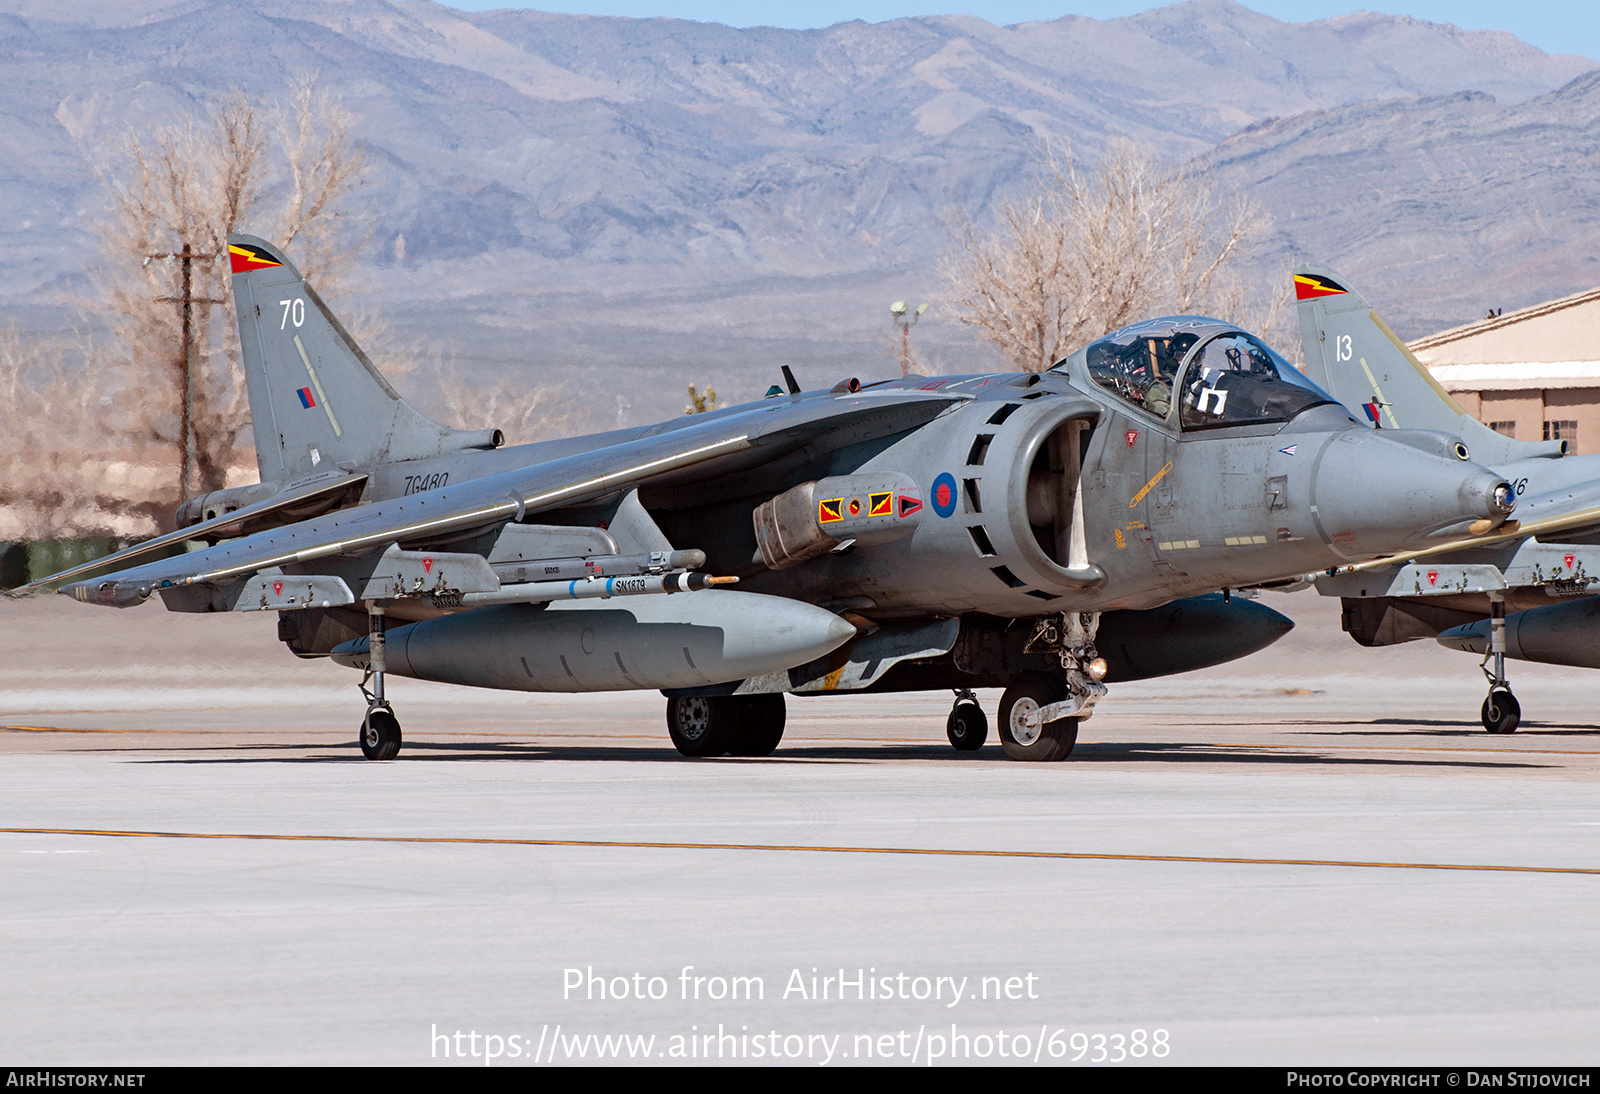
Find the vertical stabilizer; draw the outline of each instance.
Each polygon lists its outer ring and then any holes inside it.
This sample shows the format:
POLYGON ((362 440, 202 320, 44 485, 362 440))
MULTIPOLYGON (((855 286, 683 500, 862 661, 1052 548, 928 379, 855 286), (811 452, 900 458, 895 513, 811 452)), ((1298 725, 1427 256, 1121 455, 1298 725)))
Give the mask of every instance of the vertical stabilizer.
POLYGON ((1345 287, 1343 279, 1327 271, 1301 266, 1293 271, 1307 375, 1344 404, 1360 419, 1378 428, 1438 430, 1462 437, 1476 462, 1493 467, 1524 459, 1562 456, 1563 442, 1525 442, 1502 436, 1465 412, 1358 293, 1345 287))
POLYGON ((495 448, 503 441, 499 430, 462 431, 443 426, 425 417, 396 393, 289 260, 274 246, 252 236, 232 235, 228 238, 237 322, 262 482, 288 481, 314 473, 426 458, 454 451, 495 448))

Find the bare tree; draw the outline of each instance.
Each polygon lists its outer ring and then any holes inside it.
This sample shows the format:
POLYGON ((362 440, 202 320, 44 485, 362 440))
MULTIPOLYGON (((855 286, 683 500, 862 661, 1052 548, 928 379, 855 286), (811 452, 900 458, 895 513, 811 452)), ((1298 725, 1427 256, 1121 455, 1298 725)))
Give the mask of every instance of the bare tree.
POLYGON ((137 470, 111 439, 115 432, 115 401, 103 368, 82 366, 85 360, 93 361, 94 350, 85 337, 24 336, 13 323, 0 331, 0 401, 11 410, 0 436, 0 540, 32 541, 102 534, 138 535, 154 527, 148 516, 137 513, 132 495, 138 492, 137 470))
POLYGON ((566 435, 573 418, 573 412, 558 389, 547 386, 519 386, 468 381, 457 368, 431 371, 430 383, 442 408, 441 416, 447 424, 466 429, 500 428, 511 445, 566 435))
POLYGON ((287 103, 263 108, 237 92, 149 134, 128 134, 118 161, 101 166, 111 195, 111 218, 102 231, 99 303, 125 356, 126 389, 135 396, 134 440, 175 449, 183 460, 179 495, 221 488, 249 417, 234 328, 222 306, 229 301, 226 235, 242 226, 296 248, 299 268, 326 292, 357 248, 348 245, 350 222, 337 207, 362 178, 365 161, 350 136, 352 118, 308 77, 291 83, 287 103), (266 154, 274 143, 282 155, 266 154))
POLYGON ((1150 151, 1126 142, 1114 145, 1103 160, 1088 169, 1067 158, 1047 157, 1044 174, 1025 198, 1001 203, 994 232, 982 234, 969 219, 960 223, 956 250, 945 267, 956 295, 957 317, 1020 369, 1043 371, 1087 340, 1145 317, 1201 311, 1236 320, 1250 299, 1238 264, 1261 228, 1260 212, 1251 202, 1221 198, 1208 175, 1190 166, 1165 166, 1150 151))

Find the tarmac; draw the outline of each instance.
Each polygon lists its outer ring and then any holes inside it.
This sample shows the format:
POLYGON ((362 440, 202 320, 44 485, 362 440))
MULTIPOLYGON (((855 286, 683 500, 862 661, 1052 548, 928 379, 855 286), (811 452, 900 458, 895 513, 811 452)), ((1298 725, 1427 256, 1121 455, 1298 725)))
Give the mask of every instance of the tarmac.
POLYGON ((1338 603, 1304 593, 1264 598, 1300 624, 1273 648, 1231 666, 1111 688, 1066 763, 1011 763, 997 744, 959 754, 943 738, 950 695, 791 698, 784 745, 769 759, 684 760, 669 745, 658 693, 532 696, 390 680, 406 743, 395 762, 364 762, 353 740, 363 710, 353 670, 296 659, 275 641, 274 616, 182 616, 153 605, 121 612, 47 598, 0 605, 0 1059, 9 1065, 350 1064, 545 1066, 553 1063, 1022 1064, 1177 1064, 1510 1066, 1595 1064, 1600 1056, 1600 724, 1591 672, 1512 663, 1524 728, 1508 737, 1486 735, 1476 720, 1485 689, 1473 657, 1424 643, 1367 651, 1338 632, 1338 603))

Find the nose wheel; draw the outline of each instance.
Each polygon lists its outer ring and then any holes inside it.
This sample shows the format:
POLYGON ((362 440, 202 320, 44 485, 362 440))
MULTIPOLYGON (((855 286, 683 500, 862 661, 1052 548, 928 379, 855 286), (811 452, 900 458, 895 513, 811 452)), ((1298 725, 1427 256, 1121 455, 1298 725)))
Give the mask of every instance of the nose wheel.
POLYGON ((1481 720, 1484 727, 1490 734, 1508 734, 1516 731, 1520 723, 1520 706, 1510 689, 1505 673, 1506 642, 1505 607, 1503 597, 1491 596, 1489 646, 1482 667, 1491 688, 1481 708, 1481 720), (1493 668, 1488 667, 1492 660, 1493 668))
POLYGON ((947 737, 954 748, 960 751, 974 751, 980 749, 988 738, 988 724, 987 719, 973 692, 969 688, 956 692, 956 700, 947 720, 947 737))
POLYGON ((1063 681, 1044 674, 1025 673, 1003 693, 999 710, 999 731, 1002 745, 1007 755, 1014 760, 1037 762, 1052 762, 1067 759, 1077 741, 1080 717, 1064 717, 1045 722, 1037 718, 1029 718, 1066 699, 1069 690, 1063 681))

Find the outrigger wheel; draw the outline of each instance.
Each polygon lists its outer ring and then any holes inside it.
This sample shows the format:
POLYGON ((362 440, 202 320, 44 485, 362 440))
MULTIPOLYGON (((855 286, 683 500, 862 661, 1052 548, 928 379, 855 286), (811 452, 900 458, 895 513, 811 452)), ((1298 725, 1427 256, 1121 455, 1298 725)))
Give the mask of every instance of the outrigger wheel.
POLYGON ((1506 607, 1503 594, 1492 592, 1490 606, 1490 628, 1488 649, 1481 667, 1491 687, 1481 709, 1481 721, 1490 734, 1508 734, 1516 731, 1520 722, 1520 705, 1511 693, 1505 672, 1506 648, 1506 607))
POLYGON ((988 724, 987 719, 973 692, 968 688, 957 692, 957 697, 947 721, 947 737, 954 748, 961 751, 974 751, 980 749, 988 738, 988 724))
POLYGON ((1520 723, 1520 705, 1508 688, 1496 687, 1491 689, 1483 704, 1481 714, 1482 723, 1487 731, 1492 734, 1508 734, 1516 731, 1520 723))
POLYGON ((402 741, 400 725, 385 697, 384 689, 386 664, 385 617, 383 606, 375 601, 368 605, 369 625, 369 668, 360 688, 367 701, 367 712, 360 729, 359 744, 367 760, 391 760, 399 753, 402 741), (366 686, 369 679, 373 685, 370 691, 366 686))
POLYGON ((391 710, 386 707, 374 707, 368 710, 360 731, 360 743, 363 754, 368 760, 391 760, 398 754, 402 742, 401 727, 391 710))

